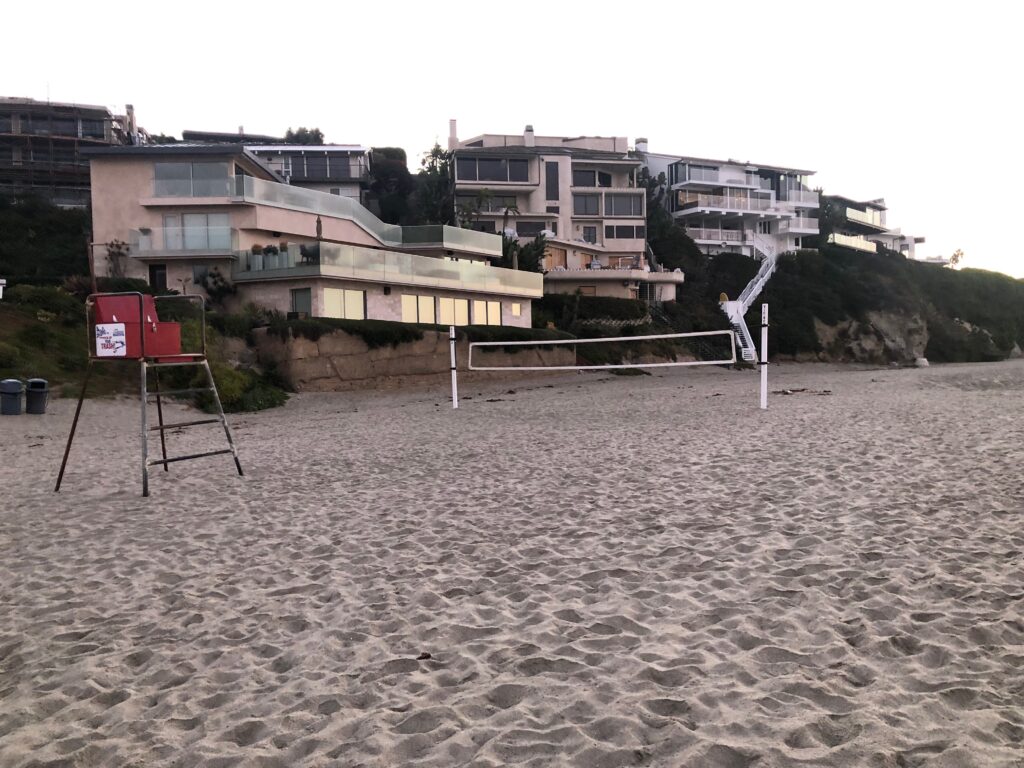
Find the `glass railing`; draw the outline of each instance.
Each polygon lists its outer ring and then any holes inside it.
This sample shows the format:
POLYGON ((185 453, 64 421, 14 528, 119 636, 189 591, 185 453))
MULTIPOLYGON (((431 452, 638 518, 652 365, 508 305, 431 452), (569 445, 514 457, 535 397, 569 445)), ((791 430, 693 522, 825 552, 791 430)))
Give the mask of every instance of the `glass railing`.
POLYGON ((687 180, 690 181, 717 182, 719 179, 719 171, 717 170, 696 168, 690 167, 687 174, 687 180))
POLYGON ((779 232, 799 231, 806 232, 811 231, 818 232, 818 220, 814 218, 804 217, 796 217, 792 219, 782 220, 779 224, 779 232))
POLYGON ((885 227, 883 226, 881 213, 877 211, 862 211, 848 207, 846 210, 846 215, 849 220, 880 228, 885 227))
POLYGON ((164 252, 231 251, 236 248, 237 230, 229 227, 216 226, 198 227, 183 226, 175 228, 162 228, 138 229, 130 231, 129 243, 132 253, 137 254, 164 252))
POLYGON ((740 197, 700 194, 689 192, 680 192, 678 202, 681 207, 703 207, 736 210, 766 210, 772 206, 772 201, 768 198, 740 197))
POLYGON ((816 192, 791 189, 783 191, 786 200, 792 202, 806 203, 815 205, 819 205, 819 194, 816 192))
POLYGON ((699 240, 708 240, 720 242, 743 242, 743 234, 742 230, 726 230, 692 227, 687 227, 686 232, 692 239, 699 240))
POLYGON ((846 235, 838 233, 835 233, 829 236, 829 242, 838 245, 864 251, 873 252, 877 251, 876 243, 870 241, 863 237, 846 235))
POLYGON ((228 197, 232 192, 231 177, 226 176, 221 178, 197 179, 155 179, 154 184, 154 197, 228 197))
POLYGON ((501 238, 496 235, 444 225, 431 225, 420 227, 404 227, 384 223, 354 199, 341 196, 243 176, 237 176, 235 194, 247 201, 271 205, 354 221, 375 236, 384 245, 393 247, 434 246, 445 249, 470 251, 478 254, 499 257, 502 252, 501 238))
POLYGON ((393 283, 472 292, 540 297, 543 292, 543 280, 541 274, 494 267, 484 262, 462 261, 381 250, 351 245, 321 242, 308 244, 288 243, 286 249, 268 253, 238 252, 233 278, 238 281, 287 276, 280 271, 305 271, 311 274, 384 283, 393 283))

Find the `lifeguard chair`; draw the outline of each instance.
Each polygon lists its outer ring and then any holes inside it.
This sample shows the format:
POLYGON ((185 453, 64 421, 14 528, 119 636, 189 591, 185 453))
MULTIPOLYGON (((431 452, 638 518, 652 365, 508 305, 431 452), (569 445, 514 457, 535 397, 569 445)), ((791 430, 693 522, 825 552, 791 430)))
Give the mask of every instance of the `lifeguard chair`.
POLYGON ((136 360, 140 365, 141 405, 141 444, 142 496, 149 496, 149 468, 160 464, 167 472, 171 463, 231 453, 239 476, 243 473, 207 358, 205 315, 202 296, 179 296, 155 297, 136 292, 91 294, 86 301, 86 323, 89 336, 89 355, 87 368, 54 491, 59 491, 75 434, 87 387, 94 363, 101 362, 136 360), (222 424, 228 448, 167 458, 166 431, 214 423, 222 424), (201 351, 181 351, 181 323, 160 321, 155 304, 157 300, 187 301, 198 309, 197 314, 201 321, 201 351), (217 417, 165 424, 162 413, 162 397, 192 394, 210 391, 217 409, 217 417), (208 386, 160 392, 159 369, 174 366, 200 366, 204 371, 208 386), (161 459, 149 459, 148 441, 150 431, 160 433, 161 459), (156 426, 148 426, 148 404, 150 396, 155 397, 158 422, 156 426), (151 393, 147 386, 150 368, 154 376, 154 389, 151 393))

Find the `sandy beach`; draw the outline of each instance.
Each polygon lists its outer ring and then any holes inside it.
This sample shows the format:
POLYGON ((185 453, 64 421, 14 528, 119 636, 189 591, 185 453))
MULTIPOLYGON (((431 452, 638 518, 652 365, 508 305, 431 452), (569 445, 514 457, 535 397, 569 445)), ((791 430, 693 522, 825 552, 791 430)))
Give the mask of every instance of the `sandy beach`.
MULTIPOLYGON (((44 417, 0 417, 0 767, 173 767, 579 766, 982 768, 1024 765, 1024 360, 995 364, 887 371, 787 364, 773 367, 771 409, 758 411, 756 373, 683 368, 641 377, 585 375, 464 386, 462 408, 452 412, 445 389, 300 395, 279 410, 231 416, 246 477, 224 455, 152 472, 150 500, 139 497, 137 401, 88 401, 61 495, 51 493, 75 402, 57 399, 44 417)), ((223 446, 215 426, 169 436, 171 455, 223 446)))

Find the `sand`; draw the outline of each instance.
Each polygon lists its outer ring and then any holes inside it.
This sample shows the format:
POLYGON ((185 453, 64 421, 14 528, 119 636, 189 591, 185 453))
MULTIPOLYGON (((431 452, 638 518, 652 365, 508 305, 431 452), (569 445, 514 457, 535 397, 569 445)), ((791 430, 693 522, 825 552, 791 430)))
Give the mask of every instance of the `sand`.
MULTIPOLYGON (((1024 766, 1024 426, 1024 362, 911 370, 857 370, 818 366, 773 366, 772 389, 806 390, 773 397, 769 412, 757 411, 755 373, 681 369, 646 377, 574 375, 526 383, 470 385, 459 412, 450 411, 443 390, 297 396, 284 409, 232 417, 247 477, 235 477, 229 456, 184 463, 154 474, 150 500, 138 497, 136 402, 88 401, 63 493, 50 493, 74 402, 56 400, 47 416, 0 419, 0 766, 479 766, 879 766, 1024 766)), ((220 445, 214 426, 171 437, 172 453, 220 445)))

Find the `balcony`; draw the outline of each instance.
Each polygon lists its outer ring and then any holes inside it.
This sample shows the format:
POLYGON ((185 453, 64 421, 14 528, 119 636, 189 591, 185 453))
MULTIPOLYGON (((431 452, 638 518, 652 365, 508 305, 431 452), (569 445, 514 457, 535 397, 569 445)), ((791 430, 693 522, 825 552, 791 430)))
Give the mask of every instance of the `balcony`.
POLYGON ((705 228, 693 227, 686 227, 685 231, 693 240, 720 243, 741 243, 744 239, 744 234, 742 230, 729 230, 705 228))
POLYGON ((882 216, 881 212, 872 210, 868 211, 861 211, 857 209, 846 207, 846 217, 849 221, 868 226, 884 230, 886 227, 882 220, 882 216))
POLYGON ((774 201, 769 198, 762 198, 742 196, 726 196, 687 192, 679 192, 677 200, 681 212, 695 212, 699 209, 712 209, 738 211, 767 211, 776 207, 774 201))
POLYGON ((289 243, 286 249, 276 254, 255 254, 245 251, 238 252, 233 275, 234 282, 285 279, 300 277, 323 277, 478 293, 538 298, 543 295, 543 280, 540 274, 494 267, 482 262, 460 261, 341 244, 321 242, 308 244, 289 243))
POLYGON ((786 219, 779 222, 779 232, 793 234, 818 234, 819 230, 819 223, 818 219, 807 217, 796 217, 792 219, 786 219))
POLYGON ((219 256, 232 257, 237 247, 237 230, 229 227, 216 226, 194 227, 185 226, 174 228, 154 228, 130 230, 129 241, 131 255, 141 258, 153 257, 168 258, 185 258, 199 256, 219 256))
POLYGON ((828 242, 840 246, 866 252, 877 252, 877 246, 875 242, 869 241, 865 238, 861 236, 854 236, 835 233, 828 237, 828 242))
POLYGON ((332 217, 351 220, 376 237, 385 246, 396 248, 419 248, 432 247, 498 258, 502 255, 501 238, 496 235, 444 225, 402 226, 384 223, 354 199, 239 175, 235 180, 235 198, 243 202, 267 205, 332 217))
POLYGON ((818 193, 809 191, 789 189, 790 190, 784 190, 785 200, 796 206, 819 207, 820 203, 820 198, 818 193))

